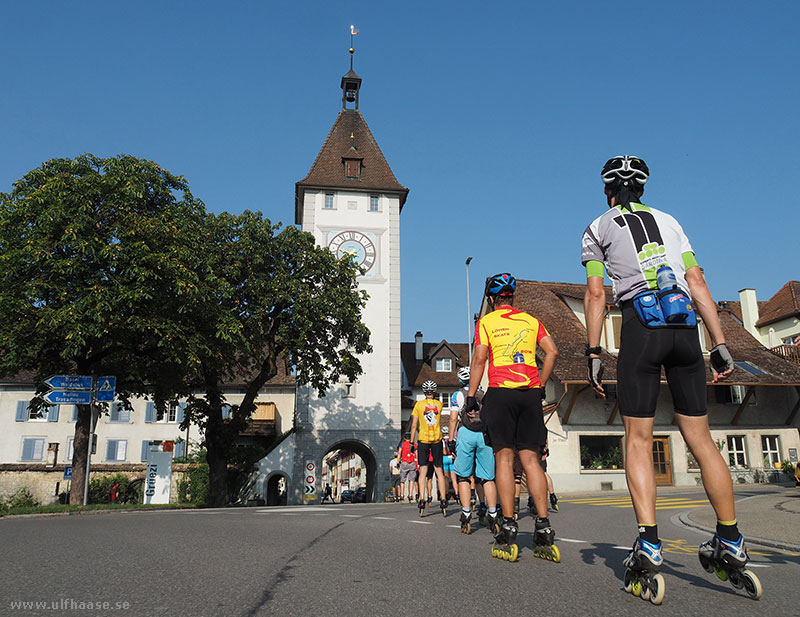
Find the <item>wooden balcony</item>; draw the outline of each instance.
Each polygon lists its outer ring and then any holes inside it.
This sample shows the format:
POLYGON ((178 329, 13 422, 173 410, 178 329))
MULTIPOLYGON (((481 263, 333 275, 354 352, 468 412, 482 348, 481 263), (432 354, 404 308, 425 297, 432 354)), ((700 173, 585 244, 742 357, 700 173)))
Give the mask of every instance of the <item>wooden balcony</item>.
POLYGON ((800 346, 794 345, 780 345, 769 349, 772 353, 792 362, 800 365, 800 346))
POLYGON ((256 419, 249 419, 247 428, 240 432, 240 435, 244 436, 265 437, 274 437, 277 433, 276 420, 256 419))

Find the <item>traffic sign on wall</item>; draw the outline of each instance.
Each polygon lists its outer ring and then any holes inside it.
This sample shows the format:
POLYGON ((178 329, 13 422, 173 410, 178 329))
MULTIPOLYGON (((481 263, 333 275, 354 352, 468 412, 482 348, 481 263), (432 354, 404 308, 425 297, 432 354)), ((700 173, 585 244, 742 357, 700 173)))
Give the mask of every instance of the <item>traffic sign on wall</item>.
POLYGON ((314 461, 306 461, 304 468, 303 497, 304 500, 314 500, 317 498, 316 491, 316 465, 314 461))

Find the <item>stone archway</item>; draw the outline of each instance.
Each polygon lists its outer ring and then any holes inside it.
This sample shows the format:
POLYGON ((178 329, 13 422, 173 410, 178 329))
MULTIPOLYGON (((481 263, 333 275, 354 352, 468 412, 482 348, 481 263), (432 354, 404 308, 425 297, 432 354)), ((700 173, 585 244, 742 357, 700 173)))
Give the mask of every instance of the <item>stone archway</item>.
POLYGON ((365 470, 365 477, 362 483, 366 489, 366 503, 376 502, 377 466, 377 460, 372 448, 360 441, 352 439, 345 439, 336 442, 328 447, 322 457, 322 461, 332 450, 338 450, 349 451, 360 457, 363 462, 365 470))
POLYGON ((288 495, 289 479, 286 474, 279 472, 274 472, 268 476, 264 483, 264 494, 267 506, 271 506, 286 505, 288 495), (281 491, 281 484, 284 486, 281 491))

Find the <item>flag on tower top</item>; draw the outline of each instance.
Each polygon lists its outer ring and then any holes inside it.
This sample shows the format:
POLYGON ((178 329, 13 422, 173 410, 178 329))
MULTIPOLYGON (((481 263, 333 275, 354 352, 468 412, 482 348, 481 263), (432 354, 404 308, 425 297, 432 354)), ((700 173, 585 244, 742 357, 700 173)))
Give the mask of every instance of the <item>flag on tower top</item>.
POLYGON ((351 31, 351 35, 354 35, 359 34, 360 31, 355 29, 355 26, 353 25, 350 26, 351 31))

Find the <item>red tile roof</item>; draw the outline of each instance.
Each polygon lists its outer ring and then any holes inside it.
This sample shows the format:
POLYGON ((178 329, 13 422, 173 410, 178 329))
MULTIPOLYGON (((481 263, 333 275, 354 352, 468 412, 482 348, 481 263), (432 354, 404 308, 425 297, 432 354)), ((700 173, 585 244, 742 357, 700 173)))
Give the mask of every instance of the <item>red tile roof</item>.
POLYGON ((762 327, 789 317, 796 316, 800 316, 800 282, 796 281, 789 281, 771 298, 765 303, 759 306, 759 320, 755 323, 756 327, 762 327))
POLYGON ((416 359, 416 346, 414 342, 401 342, 401 355, 402 365, 411 388, 419 388, 425 380, 433 380, 441 388, 457 389, 461 386, 456 374, 458 369, 469 364, 469 354, 468 345, 463 343, 450 343, 444 340, 438 343, 423 343, 423 360, 419 362, 416 359), (457 356, 452 371, 447 372, 435 371, 434 358, 432 354, 446 344, 457 356))
POLYGON ((396 193, 400 194, 400 208, 404 204, 409 190, 398 182, 359 110, 343 109, 339 114, 330 131, 307 176, 296 184, 296 224, 302 223, 299 219, 304 189, 311 188, 324 188, 347 189, 357 191, 376 191, 396 193), (362 158, 361 178, 346 178, 344 174, 344 165, 342 161, 347 158, 362 158))

